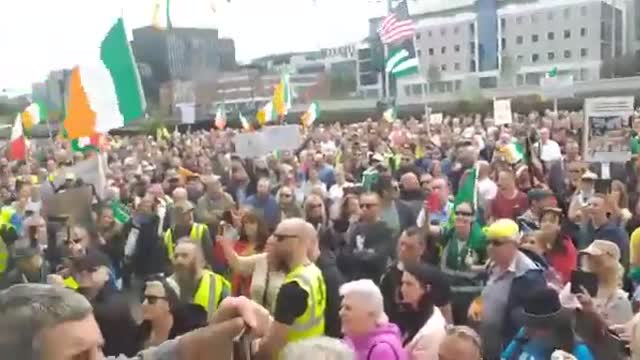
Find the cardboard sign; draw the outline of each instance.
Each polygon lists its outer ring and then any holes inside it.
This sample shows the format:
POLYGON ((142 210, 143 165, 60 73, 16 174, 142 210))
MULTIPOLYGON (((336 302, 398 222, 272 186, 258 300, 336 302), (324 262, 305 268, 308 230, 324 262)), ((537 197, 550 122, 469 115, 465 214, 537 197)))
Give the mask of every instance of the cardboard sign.
POLYGON ((83 187, 70 189, 50 196, 44 201, 43 208, 45 216, 69 216, 70 222, 71 224, 80 223, 86 224, 91 222, 92 220, 91 206, 93 197, 91 188, 87 186, 83 187))
POLYGON ((194 124, 196 116, 195 103, 180 103, 175 105, 179 110, 180 108, 181 118, 181 122, 184 124, 194 124))
POLYGON ((429 123, 432 125, 441 125, 443 121, 443 114, 441 113, 437 113, 433 114, 430 114, 429 123))
POLYGON ((498 126, 512 123, 511 99, 504 99, 502 100, 494 100, 493 106, 494 108, 494 122, 496 126, 498 126))
POLYGON ((94 186, 97 195, 101 198, 103 198, 106 187, 106 182, 107 162, 105 154, 98 154, 98 155, 89 159, 81 161, 70 167, 65 168, 57 174, 53 180, 53 186, 47 182, 41 186, 41 193, 43 197, 50 196, 65 182, 66 174, 71 173, 78 179, 82 179, 85 184, 90 184, 94 186))
POLYGON ((254 158, 264 156, 275 151, 288 151, 297 149, 302 142, 298 125, 285 125, 281 126, 270 126, 263 128, 259 131, 251 133, 236 134, 233 140, 237 154, 245 158, 254 158))

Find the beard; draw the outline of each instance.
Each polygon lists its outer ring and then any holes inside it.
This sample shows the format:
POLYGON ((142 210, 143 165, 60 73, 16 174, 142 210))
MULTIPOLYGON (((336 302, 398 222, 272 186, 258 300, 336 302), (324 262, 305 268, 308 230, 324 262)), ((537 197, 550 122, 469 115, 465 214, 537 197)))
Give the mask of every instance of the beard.
POLYGON ((195 264, 176 264, 174 269, 177 282, 181 285, 189 285, 195 283, 196 279, 195 278, 197 270, 195 264))

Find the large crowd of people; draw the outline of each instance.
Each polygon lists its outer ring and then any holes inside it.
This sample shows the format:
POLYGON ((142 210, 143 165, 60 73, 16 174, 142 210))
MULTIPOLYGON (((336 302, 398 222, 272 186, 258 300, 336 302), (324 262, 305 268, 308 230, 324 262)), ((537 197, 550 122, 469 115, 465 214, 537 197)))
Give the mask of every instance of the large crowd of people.
POLYGON ((108 137, 99 150, 74 153, 66 142, 55 140, 31 148, 27 161, 0 160, 0 322, 0 359, 32 360, 123 359, 355 359, 359 360, 640 359, 640 317, 635 315, 640 294, 640 168, 640 113, 629 119, 632 161, 610 165, 610 172, 582 158, 583 112, 547 112, 515 115, 513 123, 496 127, 490 116, 474 115, 445 116, 441 124, 418 120, 323 124, 301 130, 303 142, 296 151, 277 151, 258 158, 244 158, 233 150, 234 129, 108 137), (89 174, 73 173, 74 164, 101 156, 107 165, 103 189, 92 186, 91 215, 85 218, 48 211, 48 198, 86 186, 89 174), (64 176, 62 186, 53 180, 64 176))

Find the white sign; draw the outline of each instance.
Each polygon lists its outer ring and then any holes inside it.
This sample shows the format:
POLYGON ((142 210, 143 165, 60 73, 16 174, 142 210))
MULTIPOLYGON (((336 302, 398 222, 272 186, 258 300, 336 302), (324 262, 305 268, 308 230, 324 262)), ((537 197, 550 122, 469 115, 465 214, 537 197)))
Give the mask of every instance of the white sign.
POLYGON ((542 94, 544 97, 552 99, 553 98, 571 98, 575 96, 575 90, 573 76, 569 75, 570 76, 543 77, 540 81, 540 85, 542 90, 542 94))
POLYGON ((41 185, 41 196, 44 198, 53 195, 56 189, 60 187, 65 182, 66 174, 73 174, 75 178, 82 179, 85 184, 94 186, 97 195, 101 198, 104 198, 104 194, 106 187, 106 182, 107 162, 105 154, 101 154, 86 160, 81 161, 70 167, 64 168, 56 175, 52 182, 46 182, 41 185))
POLYGON ((430 114, 429 123, 432 125, 441 125, 443 121, 443 114, 441 113, 437 113, 433 114, 430 114))
POLYGON ((179 110, 180 108, 181 118, 181 123, 186 124, 194 124, 196 115, 195 103, 180 103, 175 105, 179 110))
POLYGON ((256 132, 236 134, 233 139, 235 147, 236 153, 242 157, 249 158, 254 158, 263 156, 271 153, 277 150, 294 150, 298 148, 302 142, 300 134, 300 129, 298 125, 284 125, 282 126, 267 126, 256 132))
POLYGON ((502 100, 494 100, 493 106, 494 108, 494 125, 498 126, 506 124, 512 124, 511 99, 504 99, 502 100))
POLYGON ((634 96, 626 97, 607 97, 589 98, 585 100, 584 110, 585 114, 585 119, 583 135, 583 140, 584 156, 587 161, 598 162, 624 162, 630 159, 631 154, 628 139, 628 134, 631 129, 628 121, 634 112, 634 96))

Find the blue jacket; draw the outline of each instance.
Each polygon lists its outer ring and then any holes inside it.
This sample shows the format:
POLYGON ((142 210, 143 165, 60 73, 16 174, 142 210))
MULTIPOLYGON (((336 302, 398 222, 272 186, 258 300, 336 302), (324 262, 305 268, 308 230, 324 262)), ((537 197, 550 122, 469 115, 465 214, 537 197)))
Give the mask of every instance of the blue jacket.
MULTIPOLYGON (((526 334, 523 327, 501 355, 501 360, 518 360, 522 359, 529 360, 548 360, 555 349, 549 349, 543 342, 536 340, 527 338, 526 334)), ((589 348, 585 344, 577 342, 571 354, 576 357, 577 360, 592 360, 594 359, 589 348)))
POLYGON ((265 221, 270 228, 275 228, 279 221, 280 215, 280 210, 276 198, 269 194, 267 198, 261 198, 256 194, 248 197, 245 204, 250 206, 260 215, 262 215, 265 221))

